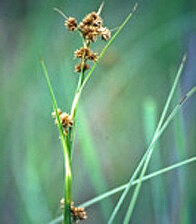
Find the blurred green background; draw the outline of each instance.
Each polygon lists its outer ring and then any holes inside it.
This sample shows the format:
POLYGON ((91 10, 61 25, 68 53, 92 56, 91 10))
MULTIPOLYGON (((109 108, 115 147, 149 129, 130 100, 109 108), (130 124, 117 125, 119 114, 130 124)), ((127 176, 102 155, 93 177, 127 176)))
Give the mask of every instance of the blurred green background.
MULTIPOLYGON (((0 173, 1 177, 0 190, 0 224, 47 223, 61 214, 59 202, 63 194, 63 157, 57 129, 51 116, 52 104, 46 84, 40 67, 39 58, 44 57, 59 105, 65 111, 69 111, 77 83, 78 75, 73 72, 76 62, 73 58, 73 52, 83 44, 77 33, 72 34, 65 30, 63 18, 52 9, 59 6, 68 16, 75 16, 79 22, 87 13, 98 9, 101 2, 93 0, 16 0, 0 0, 0 73, 1 77, 0 86, 0 122, 1 126, 0 135, 0 173)), ((82 95, 79 110, 79 118, 77 128, 77 134, 72 165, 73 171, 73 200, 78 204, 112 188, 127 182, 145 151, 163 107, 176 72, 184 53, 188 53, 188 59, 175 96, 172 106, 196 83, 196 0, 138 0, 139 6, 134 16, 109 49, 91 78, 82 95)), ((196 204, 195 183, 195 165, 191 164, 151 180, 143 185, 133 217, 132 223, 159 224, 166 223, 177 224, 192 224, 196 222, 195 208, 196 204)), ((193 96, 185 105, 161 138, 151 161, 148 173, 193 156, 195 152, 195 114, 196 102, 193 96)), ((113 28, 120 24, 133 6, 134 2, 130 1, 106 0, 102 15, 106 26, 113 28)), ((88 209, 88 220, 84 223, 95 224, 106 223, 113 207, 119 198, 118 194, 88 209)), ((115 221, 118 224, 122 222, 131 194, 129 194, 115 221)), ((95 51, 100 52, 104 45, 101 40, 92 46, 95 51)))

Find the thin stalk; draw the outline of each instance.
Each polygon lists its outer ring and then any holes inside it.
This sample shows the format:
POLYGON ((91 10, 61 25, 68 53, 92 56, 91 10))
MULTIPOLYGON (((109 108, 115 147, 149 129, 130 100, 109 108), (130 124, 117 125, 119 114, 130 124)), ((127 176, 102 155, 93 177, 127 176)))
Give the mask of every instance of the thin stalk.
MULTIPOLYGON (((167 223, 169 222, 167 208, 167 198, 165 190, 164 181, 162 177, 158 177, 156 182, 152 181, 151 186, 152 202, 154 215, 155 217, 155 223, 161 223, 159 224, 167 223)), ((146 143, 147 147, 150 142, 151 138, 156 127, 158 113, 157 112, 157 106, 153 98, 146 98, 143 105, 143 108, 144 126, 146 143)), ((156 146, 157 150, 154 154, 153 162, 150 164, 149 171, 156 170, 160 167, 162 167, 162 160, 161 156, 160 143, 159 145, 157 141, 156 146)))
MULTIPOLYGON (((192 157, 188 159, 177 163, 159 170, 147 175, 142 178, 142 182, 149 180, 155 177, 168 172, 175 169, 193 162, 196 162, 196 157, 192 157)), ((129 183, 122 185, 104 193, 94 198, 79 205, 79 207, 84 207, 86 208, 91 206, 107 198, 120 192, 126 188, 129 184, 129 183)), ((59 217, 50 222, 49 224, 55 224, 61 222, 63 218, 64 217, 60 216, 59 217)), ((133 181, 131 186, 133 186, 139 183, 139 179, 133 181)))
POLYGON ((55 7, 54 10, 55 11, 56 11, 66 20, 69 18, 59 9, 55 7))
POLYGON ((71 159, 68 141, 66 136, 65 136, 58 112, 58 107, 52 87, 48 74, 45 64, 43 60, 41 60, 41 64, 47 83, 52 100, 53 104, 53 106, 57 120, 57 125, 59 130, 60 136, 61 141, 63 149, 64 163, 65 174, 64 183, 64 198, 65 202, 64 211, 64 224, 71 224, 71 214, 70 210, 71 202, 71 159))
MULTIPOLYGON (((181 166, 183 166, 190 163, 195 162, 196 162, 196 157, 191 157, 191 158, 180 162, 164 168, 157 171, 151 173, 142 178, 142 181, 145 181, 153 178, 154 177, 155 177, 168 172, 181 166)), ((79 206, 87 208, 88 207, 100 201, 117 193, 121 191, 127 187, 128 186, 128 182, 127 184, 122 185, 96 197, 90 200, 79 205, 79 206)), ((138 178, 137 180, 133 181, 132 186, 138 184, 139 180, 138 178)))
POLYGON ((120 198, 111 215, 108 223, 110 224, 112 223, 120 208, 125 198, 128 193, 132 183, 139 173, 146 159, 150 149, 154 144, 157 134, 158 133, 163 122, 167 113, 167 112, 176 88, 178 82, 186 60, 186 56, 185 54, 180 65, 175 79, 171 89, 165 105, 163 111, 156 129, 152 140, 150 145, 146 152, 143 156, 140 162, 129 181, 129 186, 125 189, 120 198))
MULTIPOLYGON (((78 100, 78 92, 80 92, 80 89, 84 80, 84 66, 85 60, 84 58, 85 56, 83 52, 82 61, 81 72, 79 78, 77 87, 74 98, 72 104, 71 112, 71 116, 74 122, 73 123, 73 128, 72 126, 69 130, 69 142, 71 157, 72 155, 73 142, 75 138, 75 134, 76 118, 75 120, 76 116, 78 103, 77 104, 78 100)), ((83 41, 83 47, 87 46, 86 45, 85 41, 84 43, 83 41)))
MULTIPOLYGON (((179 190, 181 194, 179 205, 180 206, 179 211, 179 224, 190 223, 191 223, 191 216, 189 212, 190 208, 189 207, 190 194, 188 190, 189 189, 184 188, 184 187, 186 183, 186 170, 182 170, 184 171, 178 173, 179 186, 179 190)), ((184 121, 183 112, 181 111, 176 118, 174 122, 174 126, 173 133, 174 131, 175 150, 176 158, 182 158, 187 156, 186 139, 186 135, 188 136, 186 132, 185 134, 184 123, 183 125, 184 121)), ((177 90, 177 93, 178 99, 180 95, 181 97, 181 90, 179 87, 177 90)))
MULTIPOLYGON (((128 224, 132 215, 134 207, 135 207, 136 201, 139 194, 142 183, 142 179, 144 176, 150 160, 153 152, 154 150, 154 143, 158 137, 163 133, 159 132, 156 136, 155 134, 155 138, 152 142, 149 148, 149 151, 145 162, 139 178, 139 182, 136 187, 133 194, 130 204, 128 209, 124 220, 124 224, 128 224)), ((177 112, 182 106, 191 96, 193 94, 196 92, 196 87, 193 87, 182 99, 174 109, 170 115, 167 120, 164 124, 161 129, 165 129, 168 125, 171 120, 175 115, 177 112)))

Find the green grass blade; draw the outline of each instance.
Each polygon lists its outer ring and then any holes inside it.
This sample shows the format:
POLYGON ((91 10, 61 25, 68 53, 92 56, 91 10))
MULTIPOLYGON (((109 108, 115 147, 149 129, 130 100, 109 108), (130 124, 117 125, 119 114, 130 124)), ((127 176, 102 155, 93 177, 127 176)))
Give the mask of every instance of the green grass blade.
POLYGON ((65 171, 65 178, 64 183, 65 187, 64 194, 65 203, 64 214, 64 223, 67 224, 71 224, 71 215, 70 211, 71 201, 71 158, 67 140, 64 134, 62 124, 61 126, 60 118, 58 112, 58 108, 57 103, 48 74, 45 64, 43 60, 41 60, 41 64, 46 80, 49 90, 52 100, 53 105, 57 120, 58 127, 60 135, 61 143, 62 143, 64 159, 65 171))
POLYGON ((136 201, 140 191, 142 183, 142 179, 144 176, 150 160, 153 152, 154 150, 154 144, 156 140, 157 142, 157 138, 159 138, 170 122, 182 106, 196 91, 196 87, 193 87, 183 98, 179 103, 174 109, 162 127, 157 135, 155 135, 155 137, 151 144, 149 148, 149 151, 140 176, 139 181, 134 191, 130 204, 128 209, 124 220, 124 224, 128 224, 130 220, 131 216, 133 212, 134 206, 135 208, 136 201))
MULTIPOLYGON (((196 157, 191 157, 193 158, 188 159, 170 166, 167 167, 152 173, 143 177, 142 181, 145 181, 150 179, 159 175, 170 171, 184 165, 194 162, 196 162, 196 157)), ((82 206, 86 208, 100 201, 117 193, 121 191, 127 187, 128 186, 128 182, 127 184, 122 185, 119 187, 113 189, 103 194, 88 201, 81 204, 80 206, 82 206)), ((136 185, 139 181, 139 179, 133 181, 132 186, 136 185)))
POLYGON ((160 119, 154 135, 155 136, 158 131, 163 123, 164 120, 168 110, 169 106, 174 95, 175 90, 177 86, 178 82, 182 72, 186 59, 186 53, 183 57, 182 61, 177 72, 176 76, 171 89, 165 105, 160 119))
MULTIPOLYGON (((161 177, 157 178, 156 182, 152 181, 151 184, 151 195, 152 199, 153 213, 155 217, 155 223, 169 223, 169 221, 167 209, 167 196, 165 190, 164 181, 162 177, 160 176, 161 177)), ((147 146, 149 145, 153 135, 153 133, 156 128, 156 126, 158 118, 157 105, 154 99, 152 98, 146 98, 143 104, 143 109, 144 127, 146 143, 146 147, 147 146)), ((158 141, 156 144, 157 151, 154 154, 153 158, 153 162, 150 164, 149 171, 156 170, 163 166, 162 163, 162 158, 161 154, 160 145, 158 141)), ((182 158, 184 157, 179 157, 182 158)))
MULTIPOLYGON (((151 179, 160 175, 168 172, 175 169, 193 162, 196 162, 196 157, 192 157, 188 159, 172 165, 147 175, 144 177, 142 179, 143 182, 147 180, 151 179)), ((122 185, 109 191, 94 198, 90 200, 79 205, 81 207, 86 207, 84 208, 90 207, 90 206, 95 204, 111 196, 120 192, 125 189, 128 185, 129 183, 122 185)), ((64 217, 60 216, 54 220, 48 224, 55 224, 61 222, 63 218, 64 217)), ((131 186, 138 184, 139 180, 138 178, 137 180, 133 181, 131 186)))
MULTIPOLYGON (((186 134, 185 134, 183 114, 181 110, 176 117, 175 121, 174 122, 174 129, 173 129, 175 145, 175 154, 177 159, 186 157, 187 155, 186 142, 186 134)), ((179 216, 179 224, 190 223, 191 223, 191 216, 189 212, 189 201, 191 197, 190 196, 190 192, 185 190, 184 187, 186 183, 186 170, 181 171, 183 172, 178 172, 178 179, 179 183, 178 187, 180 192, 181 192, 181 196, 179 199, 182 203, 179 204, 180 208, 179 209, 180 218, 179 216)), ((180 86, 177 90, 177 97, 181 96, 181 91, 180 86)))
POLYGON ((156 129, 155 132, 154 136, 150 145, 146 152, 142 158, 140 162, 129 181, 130 185, 125 189, 120 198, 112 213, 108 223, 110 224, 112 223, 120 208, 125 198, 128 193, 132 183, 137 176, 145 161, 147 157, 149 149, 154 143, 153 142, 156 137, 157 133, 158 133, 161 126, 164 120, 168 110, 170 104, 179 79, 183 69, 185 61, 186 61, 186 56, 185 54, 180 65, 178 71, 171 89, 165 105, 163 111, 156 129))

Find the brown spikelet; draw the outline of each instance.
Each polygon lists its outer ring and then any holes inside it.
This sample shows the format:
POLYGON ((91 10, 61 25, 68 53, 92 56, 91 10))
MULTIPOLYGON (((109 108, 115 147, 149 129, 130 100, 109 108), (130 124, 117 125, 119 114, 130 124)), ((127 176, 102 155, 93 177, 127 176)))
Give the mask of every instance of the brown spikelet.
POLYGON ((97 54, 92 51, 89 47, 84 47, 80 48, 81 49, 75 51, 74 54, 75 58, 80 58, 85 60, 89 59, 88 60, 96 61, 97 59, 97 54))
POLYGON ((91 41, 91 42, 95 42, 100 34, 103 23, 103 22, 100 16, 95 12, 92 12, 86 16, 82 21, 80 24, 80 30, 82 34, 85 39, 91 41))
POLYGON ((90 68, 91 67, 87 64, 85 62, 83 66, 82 65, 81 61, 80 63, 75 66, 75 72, 81 72, 82 68, 83 67, 83 72, 84 72, 90 68))
MULTIPOLYGON (((74 202, 72 202, 71 205, 71 212, 72 220, 76 222, 77 221, 81 220, 85 220, 87 219, 87 215, 84 209, 85 208, 76 207, 74 206, 74 202)), ((61 209, 64 209, 64 199, 65 198, 61 199, 60 204, 61 209)))
POLYGON ((103 41, 104 39, 106 41, 111 38, 111 33, 109 29, 106 28, 105 27, 101 33, 101 37, 103 41))
POLYGON ((65 24, 66 28, 70 31, 75 31, 77 28, 77 20, 73 17, 69 17, 66 21, 65 19, 65 24))
POLYGON ((96 27, 85 25, 82 23, 80 23, 80 30, 84 38, 84 39, 94 42, 97 40, 97 37, 100 33, 99 29, 100 28, 96 27))
MULTIPOLYGON (((58 112, 61 124, 62 124, 64 130, 64 134, 67 135, 68 131, 68 128, 73 126, 73 120, 71 116, 65 112, 62 113, 61 109, 58 109, 58 112)), ((56 118, 55 121, 56 126, 58 123, 55 112, 53 112, 52 115, 53 118, 56 118)))
POLYGON ((94 62, 96 62, 98 58, 97 53, 95 53, 91 51, 91 53, 88 57, 88 60, 90 60, 94 62))
POLYGON ((85 39, 86 39, 92 42, 96 42, 97 38, 99 34, 98 32, 89 32, 86 36, 85 34, 85 39))
POLYGON ((86 56, 87 58, 90 53, 90 49, 87 47, 81 47, 80 49, 75 51, 74 53, 74 57, 77 58, 82 58, 80 59, 84 58, 85 60, 86 56))
POLYGON ((92 12, 88 14, 82 21, 83 24, 85 25, 98 26, 102 26, 102 20, 100 16, 95 12, 92 12))
POLYGON ((73 121, 70 115, 65 112, 64 112, 60 114, 60 120, 64 128, 71 127, 73 126, 73 121))

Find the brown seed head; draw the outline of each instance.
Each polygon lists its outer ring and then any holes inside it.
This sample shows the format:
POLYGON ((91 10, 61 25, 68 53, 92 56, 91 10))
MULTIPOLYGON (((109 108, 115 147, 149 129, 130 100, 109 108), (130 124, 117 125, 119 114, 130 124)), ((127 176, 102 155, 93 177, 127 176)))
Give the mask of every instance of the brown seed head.
POLYGON ((97 59, 97 54, 92 51, 89 47, 83 47, 78 50, 76 50, 74 54, 75 58, 80 58, 85 60, 89 59, 88 60, 96 61, 97 59))
POLYGON ((99 34, 99 33, 95 31, 96 32, 90 32, 85 36, 85 40, 86 39, 92 42, 96 42, 97 38, 99 34))
POLYGON ((73 17, 69 17, 66 21, 65 19, 65 24, 66 28, 70 31, 75 31, 77 28, 77 20, 73 17))
POLYGON ((60 120, 64 128, 71 127, 73 126, 73 121, 70 115, 65 112, 64 111, 61 115, 60 113, 60 120))
POLYGON ((95 42, 97 39, 97 37, 100 33, 100 28, 92 26, 86 25, 85 26, 82 22, 80 25, 80 30, 83 36, 86 40, 91 40, 89 41, 95 42))
MULTIPOLYGON (((59 109, 58 110, 60 121, 64 129, 64 133, 67 134, 67 129, 68 127, 72 127, 73 125, 73 121, 71 116, 65 112, 61 113, 63 112, 59 109)), ((55 112, 52 113, 53 118, 56 118, 55 121, 56 126, 58 123, 55 112)))
POLYGON ((96 41, 98 36, 100 35, 103 22, 100 16, 95 12, 92 12, 86 16, 82 21, 80 24, 80 30, 84 38, 87 40, 94 42, 96 41))
POLYGON ((85 25, 98 26, 102 26, 103 23, 101 18, 96 12, 92 12, 88 14, 82 21, 83 24, 85 25))
MULTIPOLYGON (((87 219, 87 215, 84 209, 85 208, 76 207, 74 206, 74 202, 72 202, 71 205, 71 214, 73 221, 85 220, 87 219)), ((64 209, 64 199, 65 198, 61 199, 60 204, 61 209, 64 209)))
POLYGON ((84 72, 90 68, 91 67, 87 64, 85 62, 83 66, 82 65, 81 61, 79 64, 75 66, 75 72, 81 72, 82 68, 83 67, 83 72, 84 72))
POLYGON ((111 38, 111 33, 109 29, 106 28, 105 27, 101 33, 101 37, 103 41, 104 39, 106 41, 111 38))

